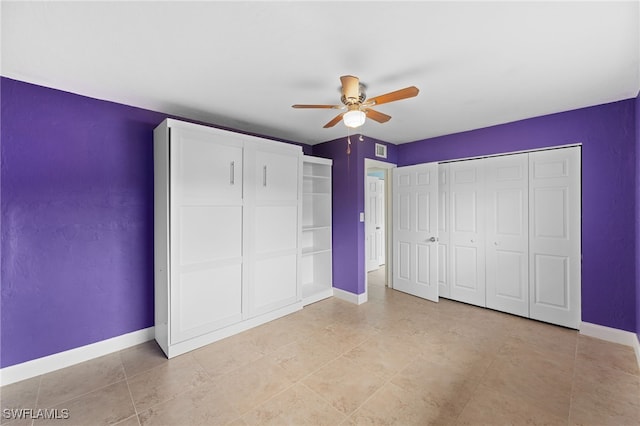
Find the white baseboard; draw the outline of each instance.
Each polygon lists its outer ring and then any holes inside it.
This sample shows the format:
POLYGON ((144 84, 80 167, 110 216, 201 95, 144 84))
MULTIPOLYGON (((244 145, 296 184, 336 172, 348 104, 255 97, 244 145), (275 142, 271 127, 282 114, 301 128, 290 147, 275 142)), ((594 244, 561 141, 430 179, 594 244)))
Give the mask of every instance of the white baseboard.
POLYGON ((333 292, 334 296, 338 298, 346 301, 351 303, 359 305, 367 302, 368 298, 367 293, 360 294, 356 294, 337 288, 333 288, 333 292))
POLYGON ((98 342, 29 361, 0 369, 0 386, 6 385, 54 371, 63 368, 128 348, 154 339, 154 326, 144 329, 118 336, 98 342))
POLYGON ((585 322, 581 322, 579 332, 584 335, 632 347, 635 352, 639 368, 640 366, 640 342, 637 335, 635 333, 627 331, 594 324, 585 322))
POLYGON ((319 301, 333 296, 334 294, 334 289, 332 288, 328 288, 328 289, 310 296, 304 298, 302 303, 304 307, 305 306, 315 303, 319 301))

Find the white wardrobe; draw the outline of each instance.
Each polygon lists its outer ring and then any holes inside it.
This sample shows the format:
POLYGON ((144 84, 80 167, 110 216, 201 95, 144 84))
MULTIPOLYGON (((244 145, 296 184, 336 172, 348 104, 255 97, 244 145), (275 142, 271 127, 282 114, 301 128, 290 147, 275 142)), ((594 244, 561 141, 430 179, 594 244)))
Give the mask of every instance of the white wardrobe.
POLYGON ((155 215, 155 338, 167 356, 172 357, 300 309, 302 305, 300 274, 301 245, 300 241, 302 152, 301 147, 179 121, 167 119, 156 128, 154 135, 155 215))
MULTIPOLYGON (((416 197, 437 203, 437 232, 429 231, 420 238, 423 252, 434 252, 430 247, 437 238, 437 294, 442 297, 577 329, 581 319, 581 194, 580 146, 437 164, 438 176, 420 189, 416 197), (432 194, 435 180, 438 190, 437 201, 432 194)), ((424 272, 415 272, 418 288, 434 290, 424 266, 430 263, 422 260, 424 272), (420 283, 419 275, 426 277, 420 283)), ((419 173, 426 176, 429 164, 399 168, 397 174, 419 173)), ((410 265, 410 260, 404 260, 398 255, 398 265, 410 265)), ((407 288, 406 280, 398 280, 401 288, 407 288)), ((432 217, 425 208, 424 217, 432 217)), ((402 245, 396 249, 401 254, 402 245)))

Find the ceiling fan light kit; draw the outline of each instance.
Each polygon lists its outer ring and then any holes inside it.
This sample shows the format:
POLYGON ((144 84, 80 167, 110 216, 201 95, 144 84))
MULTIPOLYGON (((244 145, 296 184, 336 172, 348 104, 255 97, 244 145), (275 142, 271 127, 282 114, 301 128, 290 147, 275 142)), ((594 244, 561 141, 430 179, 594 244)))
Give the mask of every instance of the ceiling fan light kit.
POLYGON ((359 127, 363 125, 365 121, 366 115, 363 111, 357 110, 352 110, 345 113, 342 118, 345 125, 350 128, 355 128, 359 127))

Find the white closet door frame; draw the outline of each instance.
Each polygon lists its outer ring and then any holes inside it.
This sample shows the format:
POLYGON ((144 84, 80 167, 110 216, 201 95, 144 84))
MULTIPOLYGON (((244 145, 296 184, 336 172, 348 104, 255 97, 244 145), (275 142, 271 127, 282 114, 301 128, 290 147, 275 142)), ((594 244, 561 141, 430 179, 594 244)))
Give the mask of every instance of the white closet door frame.
MULTIPOLYGON (((365 165, 363 178, 364 184, 362 188, 364 193, 366 193, 367 171, 372 168, 380 169, 384 169, 385 173, 385 190, 384 199, 385 203, 384 210, 384 229, 383 229, 385 244, 385 261, 386 283, 389 288, 393 288, 393 261, 394 251, 392 241, 393 243, 393 190, 392 177, 393 171, 397 166, 395 164, 373 159, 365 158, 364 161, 365 165)), ((366 301, 368 298, 368 276, 365 263, 363 272, 365 279, 365 292, 362 300, 366 301)), ((363 241, 363 246, 366 247, 366 241, 363 241)))

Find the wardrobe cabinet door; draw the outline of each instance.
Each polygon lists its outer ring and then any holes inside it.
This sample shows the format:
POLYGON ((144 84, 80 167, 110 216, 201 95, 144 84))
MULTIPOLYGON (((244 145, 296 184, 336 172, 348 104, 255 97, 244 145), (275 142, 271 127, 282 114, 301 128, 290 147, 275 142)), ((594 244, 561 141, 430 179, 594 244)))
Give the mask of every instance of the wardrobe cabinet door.
POLYGON ((191 132, 181 129, 173 129, 171 136, 171 220, 170 224, 171 246, 171 343, 175 344, 242 320, 242 275, 243 196, 242 184, 243 170, 243 148, 233 143, 227 143, 196 132, 191 132))
POLYGON ((529 165, 530 187, 529 195, 530 233, 530 277, 529 281, 530 299, 530 317, 536 319, 572 328, 578 328, 580 321, 581 303, 581 267, 581 223, 580 218, 581 192, 580 147, 569 148, 529 153, 529 165))
POLYGON ((256 167, 255 172, 255 195, 257 203, 268 201, 296 201, 298 198, 298 177, 299 157, 294 155, 284 153, 263 151, 257 151, 255 154, 256 167))
POLYGON ((489 158, 485 160, 486 204, 486 307, 513 314, 529 317, 528 268, 528 153, 489 158))
POLYGON ((299 211, 300 207, 299 199, 301 156, 297 153, 281 151, 269 151, 257 149, 253 154, 255 161, 255 195, 249 241, 249 248, 252 258, 252 266, 248 292, 248 316, 253 317, 296 302, 298 297, 298 280, 299 211))
POLYGON ((450 295, 452 299, 484 307, 486 303, 485 287, 484 196, 484 181, 483 170, 484 159, 450 163, 451 228, 450 233, 450 251, 451 273, 450 295))

